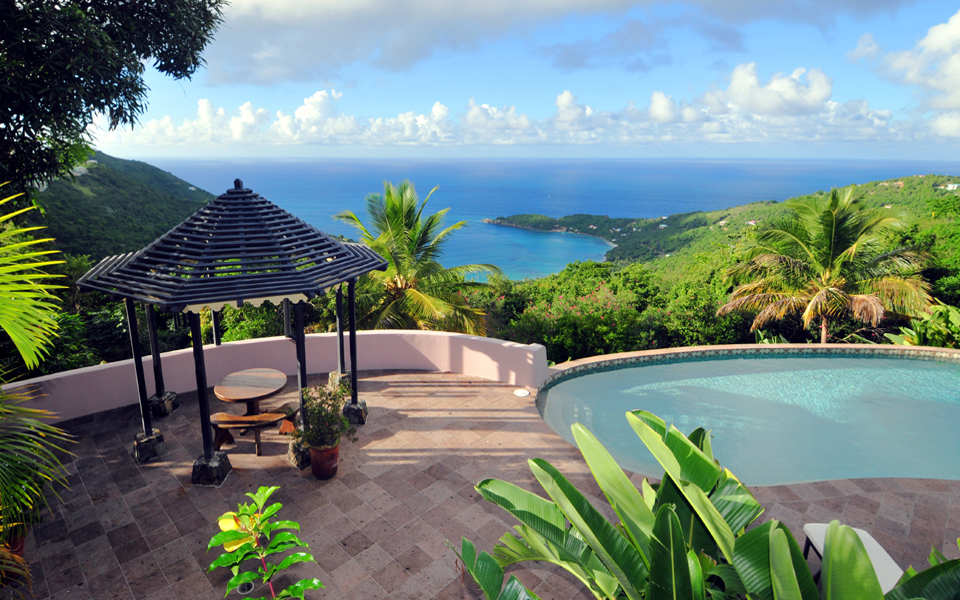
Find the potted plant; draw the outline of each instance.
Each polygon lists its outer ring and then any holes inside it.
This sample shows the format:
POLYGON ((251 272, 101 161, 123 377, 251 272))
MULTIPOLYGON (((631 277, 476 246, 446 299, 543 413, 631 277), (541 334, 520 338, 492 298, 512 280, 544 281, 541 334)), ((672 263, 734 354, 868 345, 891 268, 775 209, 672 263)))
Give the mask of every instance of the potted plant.
POLYGON ((350 392, 348 385, 344 382, 334 387, 320 386, 303 389, 304 400, 303 405, 302 428, 295 434, 298 444, 309 447, 312 473, 319 479, 330 479, 337 473, 340 441, 343 436, 349 436, 352 442, 356 430, 343 414, 343 409, 350 392))

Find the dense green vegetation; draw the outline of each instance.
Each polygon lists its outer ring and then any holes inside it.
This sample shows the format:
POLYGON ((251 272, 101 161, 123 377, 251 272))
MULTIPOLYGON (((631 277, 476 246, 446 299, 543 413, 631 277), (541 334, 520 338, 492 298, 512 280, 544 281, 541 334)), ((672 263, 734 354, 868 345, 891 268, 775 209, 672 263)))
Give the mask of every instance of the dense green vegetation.
POLYGON ((86 173, 67 179, 57 180, 37 196, 45 214, 32 217, 33 223, 47 227, 46 234, 56 239, 55 246, 67 254, 88 256, 94 263, 106 256, 139 250, 155 240, 214 197, 209 193, 198 189, 168 173, 141 162, 121 160, 97 152, 94 156, 95 163, 86 163, 86 173))
MULTIPOLYGON (((483 324, 488 336, 546 346, 549 359, 558 362, 598 354, 667 347, 755 342, 750 327, 756 312, 716 315, 734 287, 728 271, 746 256, 753 234, 790 215, 787 203, 763 202, 710 212, 699 212, 646 220, 577 215, 555 219, 533 215, 508 218, 513 226, 586 232, 616 242, 605 263, 573 263, 560 272, 537 280, 514 281, 492 276, 489 287, 457 284, 453 305, 470 306, 472 314, 485 313, 483 324)), ((97 155, 97 164, 73 182, 60 181, 41 196, 59 247, 96 259, 105 254, 138 250, 184 218, 211 196, 149 165, 97 155), (83 229, 114 233, 133 223, 119 239, 97 239, 83 229), (135 200, 129 200, 129 190, 138 190, 135 200)), ((953 180, 938 175, 864 184, 855 188, 864 206, 895 215, 907 224, 884 240, 891 247, 907 245, 928 253, 932 260, 922 274, 931 285, 931 294, 949 305, 960 305, 960 199, 955 191, 940 188, 953 180)), ((94 294, 80 294, 72 287, 62 293, 67 314, 59 317, 63 334, 42 370, 57 370, 129 357, 130 352, 122 306, 94 294)), ((226 308, 223 315, 224 341, 282 334, 283 326, 281 308, 265 302, 261 307, 226 308)), ((376 300, 411 291, 402 285, 423 278, 393 269, 376 284, 369 280, 358 286, 361 327, 371 327, 387 305, 376 300)), ((884 334, 897 335, 910 324, 908 318, 889 314, 876 327, 845 317, 831 323, 829 340, 889 342, 884 334)), ((805 329, 799 318, 766 324, 760 336, 802 343, 820 340, 816 323, 805 329)), ((309 331, 330 331, 335 327, 333 293, 312 302, 305 315, 309 331)), ((161 346, 164 350, 187 346, 190 335, 170 315, 161 315, 161 346)), ((93 261, 68 253, 65 264, 57 267, 69 284, 85 272, 93 261)), ((439 261, 415 249, 406 257, 391 257, 406 270, 439 261)), ((386 212, 372 220, 368 243, 390 228, 386 212)), ((826 200, 827 192, 797 198, 796 202, 826 200)), ((401 221, 419 214, 413 209, 394 215, 401 221)), ((205 314, 205 340, 210 341, 210 318, 205 314)), ((402 250, 402 237, 388 245, 395 251, 402 250)), ((384 240, 383 256, 391 255, 384 240)), ((146 331, 140 336, 146 352, 146 331)), ((454 271, 458 281, 467 273, 454 271)))

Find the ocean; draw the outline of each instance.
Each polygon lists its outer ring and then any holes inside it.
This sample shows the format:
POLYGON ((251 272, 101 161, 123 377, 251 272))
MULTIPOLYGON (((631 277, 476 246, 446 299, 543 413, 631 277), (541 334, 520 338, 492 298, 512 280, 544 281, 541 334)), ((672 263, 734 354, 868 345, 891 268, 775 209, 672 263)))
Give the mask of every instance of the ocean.
POLYGON ((572 234, 534 232, 483 224, 479 220, 532 212, 555 217, 579 213, 645 218, 695 211, 710 211, 762 200, 778 200, 852 184, 919 174, 960 174, 960 162, 856 160, 715 160, 459 159, 455 160, 341 159, 278 160, 262 159, 201 160, 152 159, 148 162, 216 195, 226 192, 238 177, 249 188, 324 232, 358 238, 357 231, 331 217, 342 210, 352 210, 366 223, 365 196, 382 190, 384 181, 398 182, 405 178, 413 181, 422 200, 434 186, 440 186, 430 199, 427 213, 447 208, 446 224, 465 220, 469 225, 451 236, 442 261, 447 266, 485 262, 499 267, 512 279, 540 277, 563 269, 566 264, 579 260, 602 260, 610 245, 603 240, 572 234))

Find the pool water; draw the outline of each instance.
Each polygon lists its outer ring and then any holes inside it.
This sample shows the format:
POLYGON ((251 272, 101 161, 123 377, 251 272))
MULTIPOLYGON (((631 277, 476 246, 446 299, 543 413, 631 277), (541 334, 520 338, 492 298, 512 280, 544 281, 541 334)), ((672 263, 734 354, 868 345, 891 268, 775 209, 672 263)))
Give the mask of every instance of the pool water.
POLYGON ((728 358, 655 363, 594 373, 562 381, 549 389, 538 404, 543 418, 556 432, 573 444, 570 424, 580 421, 599 438, 624 469, 659 478, 664 472, 628 424, 624 414, 639 408, 656 414, 687 434, 699 425, 712 431, 714 456, 747 485, 768 485, 847 478, 882 477, 960 478, 960 363, 902 358, 833 356, 812 356, 728 358))

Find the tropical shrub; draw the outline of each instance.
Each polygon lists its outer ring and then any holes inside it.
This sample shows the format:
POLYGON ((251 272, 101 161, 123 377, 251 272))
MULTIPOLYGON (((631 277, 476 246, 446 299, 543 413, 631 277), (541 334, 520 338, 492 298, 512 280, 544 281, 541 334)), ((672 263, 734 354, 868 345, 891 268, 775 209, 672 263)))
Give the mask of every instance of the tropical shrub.
POLYGON ((334 387, 318 386, 303 389, 303 426, 294 434, 300 445, 318 448, 336 446, 342 436, 353 436, 356 431, 343 412, 347 397, 350 396, 350 385, 344 380, 334 387))
MULTIPOLYGON (((579 422, 571 427, 577 445, 618 521, 610 522, 559 471, 543 459, 531 459, 528 464, 548 499, 496 478, 482 481, 475 487, 483 498, 500 506, 521 522, 499 540, 492 555, 477 552, 465 538, 458 554, 489 600, 510 600, 534 597, 513 577, 503 585, 503 568, 524 561, 548 562, 569 571, 599 600, 746 598, 812 600, 821 597, 802 552, 789 529, 775 519, 747 530, 763 511, 751 492, 713 458, 710 432, 698 427, 687 437, 652 413, 638 410, 626 414, 629 423, 666 472, 659 485, 643 480, 638 490, 599 441, 579 422)), ((885 597, 858 535, 850 528, 833 521, 827 531, 821 583, 825 598, 879 600, 885 597)), ((922 596, 930 600, 954 599, 960 578, 960 560, 947 561, 935 550, 931 555, 932 568, 919 574, 911 568, 886 598, 901 600, 922 596)))
POLYGON ((225 596, 232 590, 242 585, 259 581, 268 584, 271 599, 296 597, 303 600, 305 590, 322 588, 323 584, 316 578, 303 579, 278 592, 274 588, 274 578, 277 574, 295 564, 315 561, 312 555, 304 552, 293 552, 276 564, 266 562, 267 557, 279 554, 295 548, 310 548, 292 532, 299 531, 300 526, 297 522, 286 520, 270 522, 283 506, 279 502, 266 506, 270 496, 281 488, 275 487, 260 487, 255 494, 246 493, 254 502, 250 504, 239 504, 237 512, 228 512, 217 519, 221 531, 210 540, 207 551, 219 545, 223 545, 224 553, 211 563, 208 572, 220 567, 229 568, 234 576, 228 581, 225 596), (241 567, 252 560, 256 569, 240 572, 241 567))
POLYGON ((911 319, 909 328, 901 326, 899 334, 886 333, 885 336, 897 345, 927 346, 954 348, 960 348, 960 309, 941 303, 920 314, 918 318, 911 319))

